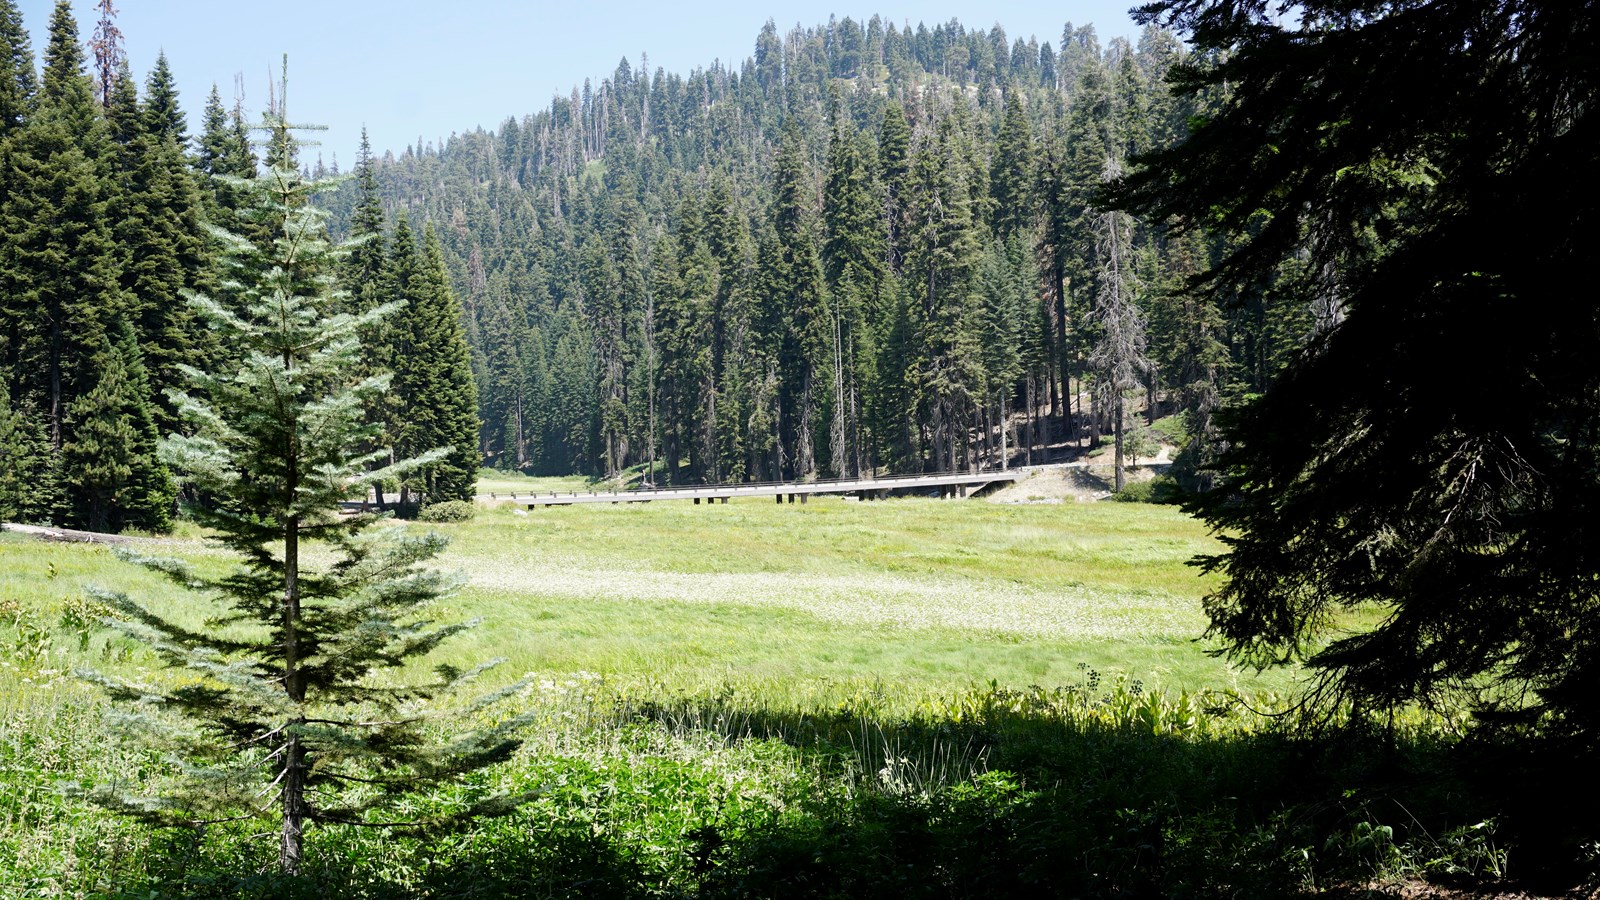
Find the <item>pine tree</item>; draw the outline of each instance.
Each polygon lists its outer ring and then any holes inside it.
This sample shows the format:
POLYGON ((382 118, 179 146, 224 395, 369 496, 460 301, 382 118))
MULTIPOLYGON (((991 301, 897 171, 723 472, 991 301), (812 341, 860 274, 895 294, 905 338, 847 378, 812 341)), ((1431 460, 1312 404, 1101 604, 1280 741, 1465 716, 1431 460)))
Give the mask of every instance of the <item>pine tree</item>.
MULTIPOLYGON (((83 414, 90 409, 118 409, 138 420, 143 415, 127 411, 126 403, 149 403, 148 394, 131 399, 122 385, 97 390, 102 379, 117 368, 115 358, 122 354, 124 367, 132 366, 118 326, 129 313, 129 299, 121 284, 120 254, 109 219, 120 203, 113 167, 116 158, 106 124, 94 102, 69 4, 62 0, 54 9, 44 75, 33 114, 10 141, 9 189, 0 216, 9 245, 10 305, 28 321, 13 352, 21 399, 38 404, 47 419, 51 445, 58 454, 70 445, 75 452, 62 455, 58 494, 50 501, 64 523, 138 522, 157 528, 170 512, 137 504, 162 504, 162 490, 115 495, 120 511, 103 506, 113 495, 89 486, 106 484, 106 474, 121 468, 115 457, 129 449, 75 434, 78 428, 102 426, 83 414), (70 490, 90 491, 69 497, 70 490)), ((135 461, 134 471, 152 471, 158 468, 153 458, 135 461)))
POLYGON ((55 483, 58 475, 57 456, 53 453, 45 428, 45 420, 31 404, 12 408, 5 390, 0 390, 0 522, 47 523, 54 511, 47 500, 57 495, 55 483))
POLYGON ((395 452, 402 457, 418 455, 434 448, 448 448, 444 456, 416 469, 402 483, 404 498, 422 504, 472 499, 479 461, 476 395, 461 319, 461 310, 449 288, 441 250, 431 227, 426 230, 422 249, 417 247, 408 222, 402 218, 396 228, 383 287, 387 295, 404 303, 393 328, 394 389, 402 404, 395 434, 395 452))
POLYGON ((171 526, 176 489, 166 467, 157 459, 157 427, 149 400, 150 390, 133 329, 123 322, 119 339, 99 364, 100 376, 92 389, 73 401, 68 410, 71 438, 62 449, 63 476, 72 507, 70 519, 96 532, 120 532, 130 527, 165 533, 171 526))
POLYGON ((182 366, 207 367, 220 351, 210 331, 200 328, 193 312, 180 298, 184 292, 200 288, 211 262, 205 250, 201 220, 201 196, 184 155, 184 124, 170 70, 162 54, 147 81, 147 100, 138 104, 131 77, 124 76, 115 84, 110 116, 117 145, 121 188, 114 212, 116 237, 123 254, 120 282, 131 303, 130 310, 153 391, 158 429, 167 434, 181 424, 166 392, 183 385, 182 366))
MULTIPOLYGON (((285 165, 244 184, 258 226, 277 222, 271 244, 230 235, 222 247, 232 298, 193 301, 243 360, 235 373, 192 373, 193 394, 178 399, 196 434, 168 437, 163 451, 212 502, 195 513, 240 564, 224 576, 202 575, 176 559, 134 558, 217 603, 219 620, 246 628, 193 630, 166 620, 124 595, 103 592, 100 599, 122 612, 122 631, 148 644, 167 666, 186 672, 184 679, 142 682, 92 674, 113 699, 127 705, 121 721, 182 754, 185 760, 156 779, 157 797, 135 797, 110 784, 95 787, 91 796, 122 812, 159 824, 195 825, 244 818, 273 822, 279 835, 278 864, 290 875, 302 871, 305 828, 318 823, 376 824, 370 814, 402 804, 413 791, 502 759, 515 748, 519 718, 438 744, 423 734, 430 717, 420 702, 465 683, 481 671, 439 667, 436 681, 391 683, 369 677, 422 657, 465 626, 434 626, 418 614, 452 585, 444 575, 424 566, 445 544, 439 536, 370 531, 374 516, 342 516, 339 502, 381 478, 401 476, 443 457, 437 452, 374 473, 354 449, 368 430, 361 422, 363 399, 386 385, 383 375, 352 384, 349 377, 364 320, 330 313, 332 250, 323 235, 324 214, 308 205, 316 186, 285 165), (323 569, 309 566, 303 551, 314 542, 334 560, 323 569)), ((280 107, 266 118, 269 139, 285 148, 292 137, 280 107)), ((463 814, 503 811, 512 801, 494 796, 468 805, 463 814)))

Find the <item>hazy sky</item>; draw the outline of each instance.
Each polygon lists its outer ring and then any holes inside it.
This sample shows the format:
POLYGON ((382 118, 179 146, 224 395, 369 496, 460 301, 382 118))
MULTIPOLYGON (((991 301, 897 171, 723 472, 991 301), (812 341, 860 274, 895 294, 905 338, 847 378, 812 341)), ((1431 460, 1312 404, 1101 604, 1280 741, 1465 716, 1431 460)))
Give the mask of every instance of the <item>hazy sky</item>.
MULTIPOLYGON (((863 20, 876 13, 896 22, 937 24, 955 17, 969 28, 1001 25, 1011 39, 1032 36, 1058 47, 1063 23, 1094 24, 1102 39, 1137 33, 1125 11, 1141 0, 1070 0, 1060 5, 1016 0, 895 0, 860 9, 832 8, 814 0, 741 3, 722 0, 687 4, 617 2, 499 3, 482 0, 357 2, 292 0, 249 4, 222 0, 118 0, 118 19, 132 67, 140 83, 163 48, 177 79, 183 106, 195 124, 213 82, 231 106, 236 74, 242 74, 246 108, 254 113, 264 107, 269 76, 288 53, 290 119, 329 126, 320 153, 347 169, 353 161, 361 127, 367 126, 376 152, 399 151, 420 137, 427 143, 478 126, 495 127, 509 115, 532 114, 588 77, 608 76, 624 55, 637 70, 640 52, 648 53, 650 65, 681 73, 718 59, 735 66, 752 52, 757 32, 770 16, 784 32, 795 24, 823 24, 831 14, 863 20)), ((36 59, 43 53, 53 0, 20 0, 36 59)), ((72 0, 82 39, 88 40, 98 16, 93 0, 72 0)))

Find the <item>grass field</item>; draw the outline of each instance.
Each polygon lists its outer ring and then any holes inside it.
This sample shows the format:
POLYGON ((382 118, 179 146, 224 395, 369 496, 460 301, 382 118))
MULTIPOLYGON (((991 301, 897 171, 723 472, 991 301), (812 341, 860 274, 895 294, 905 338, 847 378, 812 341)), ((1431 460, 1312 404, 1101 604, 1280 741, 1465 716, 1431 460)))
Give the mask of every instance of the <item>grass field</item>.
MULTIPOLYGON (((99 628, 86 586, 113 586, 191 624, 204 622, 206 607, 101 547, 0 538, 0 896, 453 897, 1037 896, 1282 895, 1332 871, 1364 873, 1392 864, 1393 854, 1351 856, 1342 849, 1399 811, 1376 808, 1348 786, 1395 765, 1360 746, 1294 750, 1277 725, 1207 695, 1213 688, 1265 696, 1291 685, 1290 674, 1248 677, 1206 653, 1200 600, 1210 584, 1187 561, 1218 547, 1201 526, 1170 507, 1130 504, 1011 505, 909 499, 867 504, 824 499, 793 505, 749 500, 713 505, 666 503, 525 511, 505 503, 464 524, 435 526, 454 540, 441 564, 464 580, 437 618, 484 620, 434 659, 464 664, 503 655, 499 678, 536 677, 516 702, 541 720, 513 760, 463 787, 417 798, 409 809, 418 816, 492 789, 538 792, 521 812, 451 836, 423 838, 330 825, 309 833, 310 874, 288 881, 272 874, 272 848, 252 823, 193 832, 154 832, 70 798, 70 785, 143 778, 171 764, 105 727, 100 697, 70 674, 78 665, 134 673, 150 665, 148 652, 99 628)), ((1441 807, 1432 790, 1404 797, 1406 814, 1439 834, 1468 821, 1459 789, 1441 807)), ((228 563, 191 529, 143 548, 215 568, 228 563)), ((1406 732, 1407 772, 1434 765, 1442 724, 1429 720, 1406 732)), ((1441 857, 1479 866, 1481 841, 1441 857)))
POLYGON ((502 507, 452 531, 453 546, 444 563, 467 577, 461 610, 493 623, 461 643, 467 655, 509 655, 516 669, 584 670, 693 690, 728 681, 766 693, 822 690, 840 682, 881 681, 891 693, 937 691, 991 680, 1013 686, 1064 684, 1077 678, 1079 662, 1179 688, 1254 686, 1253 679, 1231 671, 1195 641, 1205 626, 1198 602, 1207 584, 1186 561, 1216 548, 1201 526, 1170 508, 1125 504, 1087 504, 1052 508, 913 500, 868 505, 827 499, 799 506, 751 500, 704 506, 685 503, 548 509, 527 513, 502 507))
MULTIPOLYGON (((890 696, 912 699, 977 684, 1058 686, 1078 680, 1080 663, 1172 688, 1281 689, 1288 676, 1257 678, 1206 655, 1199 599, 1208 583, 1187 560, 1218 548, 1200 525, 1169 507, 1136 504, 1008 505, 908 499, 869 505, 828 498, 800 506, 751 500, 705 506, 682 503, 545 509, 528 513, 508 504, 486 511, 469 524, 435 526, 453 538, 442 565, 466 580, 441 617, 481 617, 485 623, 445 651, 458 661, 507 656, 506 672, 595 673, 652 691, 697 692, 728 686, 805 703, 870 684, 890 696)), ((4 599, 43 622, 54 621, 91 584, 113 585, 182 609, 184 599, 142 570, 114 560, 106 549, 8 539, 0 547, 8 574, 4 599)), ((204 560, 211 553, 196 534, 161 541, 163 551, 204 560)))

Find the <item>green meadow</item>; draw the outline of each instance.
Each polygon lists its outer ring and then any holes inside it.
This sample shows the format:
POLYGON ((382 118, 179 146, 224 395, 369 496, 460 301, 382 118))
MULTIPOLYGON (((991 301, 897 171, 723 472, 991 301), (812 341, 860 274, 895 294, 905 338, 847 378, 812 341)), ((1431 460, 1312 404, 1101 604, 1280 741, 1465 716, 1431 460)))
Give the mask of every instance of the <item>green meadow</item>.
MULTIPOLYGON (((1298 745, 1286 718, 1261 718, 1252 709, 1284 710, 1294 673, 1241 673, 1208 651, 1201 599, 1213 583, 1189 562, 1220 547, 1203 526, 1170 507, 1131 503, 1006 504, 910 499, 865 504, 832 498, 791 505, 756 500, 528 509, 501 502, 466 523, 434 526, 453 540, 440 565, 460 575, 460 589, 431 612, 439 621, 482 620, 428 661, 463 665, 504 657, 488 687, 532 676, 509 710, 539 712, 525 746, 507 763, 415 802, 422 818, 491 791, 532 792, 518 813, 444 834, 321 826, 308 834, 308 874, 294 880, 275 873, 273 845, 243 826, 159 832, 106 813, 74 797, 77 785, 145 782, 176 763, 109 727, 105 702, 72 674, 83 667, 158 677, 147 651, 102 627, 87 586, 113 587, 198 626, 207 620, 206 604, 116 557, 112 548, 0 534, 0 896, 382 897, 1095 896, 1307 891, 1330 876, 1364 878, 1425 854, 1396 837, 1379 853, 1336 850, 1401 814, 1346 793, 1379 766, 1366 746, 1298 745), (1343 774, 1306 779, 1307 768, 1343 774)), ((1408 813, 1432 835, 1473 825, 1458 790, 1447 803, 1429 793, 1405 796, 1408 813)), ((202 568, 229 564, 193 529, 142 541, 143 552, 186 557, 202 568)), ((1432 717, 1401 726, 1414 766, 1428 768, 1448 741, 1449 723, 1432 717)), ((1443 853, 1452 866, 1479 871, 1500 859, 1482 842, 1443 853)), ((544 482, 507 478, 520 491, 544 482)))

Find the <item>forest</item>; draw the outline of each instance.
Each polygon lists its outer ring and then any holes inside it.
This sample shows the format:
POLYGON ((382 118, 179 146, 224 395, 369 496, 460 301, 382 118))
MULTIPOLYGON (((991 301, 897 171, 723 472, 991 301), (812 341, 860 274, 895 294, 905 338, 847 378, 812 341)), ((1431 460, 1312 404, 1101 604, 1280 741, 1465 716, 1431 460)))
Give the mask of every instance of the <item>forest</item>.
POLYGON ((1333 297, 1318 310, 1265 288, 1226 309, 1180 290, 1226 243, 1202 233, 1175 237, 1098 200, 1100 189, 1142 153, 1170 144, 1208 104, 1207 96, 1175 96, 1164 75, 1188 53, 1173 33, 1149 25, 1135 47, 1119 37, 1102 47, 1092 25, 1064 26, 1060 47, 954 22, 901 28, 876 16, 781 32, 769 21, 744 63, 673 74, 623 59, 614 72, 535 113, 357 163, 358 179, 332 201, 337 210, 359 207, 370 168, 384 207, 436 222, 472 346, 485 463, 503 469, 610 476, 642 463, 663 483, 803 479, 881 472, 942 471, 1064 458, 1102 436, 1130 434, 1162 416, 1181 414, 1199 460, 1220 404, 1261 390, 1320 323, 1339 316, 1333 297))
MULTIPOLYGON (((1313 305, 1265 287, 1230 305, 1182 289, 1227 243, 1202 232, 1178 236, 1101 203, 1100 190, 1143 153, 1170 144, 1210 101, 1173 93, 1164 74, 1187 53, 1175 34, 1149 25, 1136 46, 1067 24, 1056 47, 950 22, 928 28, 846 18, 781 34, 769 21, 738 71, 718 65, 681 75, 629 64, 534 113, 395 154, 363 147, 351 173, 298 159, 307 176, 323 178, 332 234, 357 241, 334 273, 353 313, 398 300, 406 311, 367 336, 373 370, 396 369, 395 389, 369 413, 384 426, 378 443, 403 456, 451 445, 454 457, 392 487, 415 499, 467 499, 476 467, 611 478, 641 465, 656 483, 738 482, 953 470, 1064 459, 1108 436, 1148 444, 1148 425, 1166 416, 1193 440, 1179 472, 1198 477, 1222 405, 1260 391, 1318 327, 1339 317, 1336 292, 1313 305)), ((153 453, 157 436, 180 428, 173 399, 187 365, 209 370, 226 356, 194 323, 183 296, 216 293, 224 281, 207 223, 233 227, 237 192, 227 182, 271 163, 251 140, 252 113, 213 90, 191 139, 164 57, 140 84, 126 67, 113 14, 102 13, 82 57, 71 12, 58 9, 38 84, 20 17, 6 7, 5 224, 0 363, 7 389, 0 428, 0 518, 109 530, 166 528, 178 493, 153 453)))
POLYGON ((1158 0, 1140 10, 1137 44, 1067 24, 1056 46, 989 30, 831 18, 816 28, 761 29, 749 60, 676 74, 629 62, 533 113, 394 152, 363 145, 351 171, 309 156, 287 107, 288 59, 256 111, 212 88, 192 135, 164 57, 141 80, 129 69, 111 0, 85 35, 58 0, 37 59, 15 2, 0 5, 0 526, 0 676, 0 893, 223 896, 525 896, 529 890, 621 896, 1419 896, 1425 879, 1502 890, 1513 862, 1530 891, 1593 892, 1600 841, 1581 811, 1599 803, 1600 308, 1585 298, 1600 201, 1600 9, 1512 0, 1317 0, 1287 19, 1257 0, 1158 0), (1158 430, 1180 447, 1150 504, 1063 502, 1016 483, 979 502, 753 504, 534 513, 479 490, 798 480, 1056 463, 1110 448, 1123 500, 1122 464, 1158 430), (275 869, 256 847, 277 834, 275 869))

